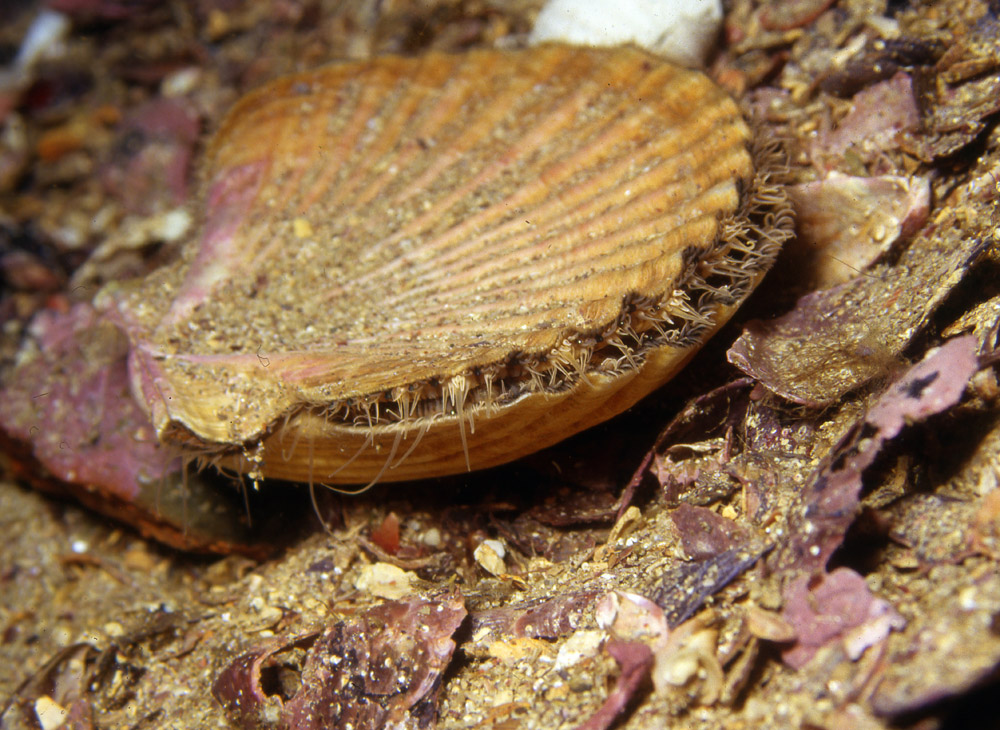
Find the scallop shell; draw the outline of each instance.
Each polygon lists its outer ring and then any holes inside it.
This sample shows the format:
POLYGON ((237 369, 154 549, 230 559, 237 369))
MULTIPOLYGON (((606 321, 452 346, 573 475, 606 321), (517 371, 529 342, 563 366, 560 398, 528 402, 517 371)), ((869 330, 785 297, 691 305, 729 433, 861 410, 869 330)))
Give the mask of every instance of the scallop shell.
POLYGON ((530 453, 619 413, 671 377, 728 317, 764 273, 791 227, 784 197, 761 168, 751 133, 736 104, 702 74, 674 66, 634 48, 591 49, 554 45, 513 52, 487 50, 346 63, 277 80, 237 102, 207 149, 205 209, 201 232, 176 262, 141 282, 103 294, 103 304, 129 336, 132 389, 160 435, 244 470, 279 478, 342 484, 413 479, 487 467, 530 453))

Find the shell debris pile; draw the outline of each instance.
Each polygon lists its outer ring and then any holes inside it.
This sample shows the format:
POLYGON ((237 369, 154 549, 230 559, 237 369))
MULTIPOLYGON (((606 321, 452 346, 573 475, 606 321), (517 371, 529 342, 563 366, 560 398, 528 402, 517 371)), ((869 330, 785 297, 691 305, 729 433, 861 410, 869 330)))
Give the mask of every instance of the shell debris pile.
POLYGON ((242 470, 285 479, 347 484, 428 477, 495 465, 537 450, 620 412, 669 378, 729 316, 764 274, 792 227, 782 188, 771 179, 774 155, 761 151, 737 105, 706 77, 632 48, 600 49, 545 45, 521 51, 479 51, 344 63, 278 80, 244 98, 232 109, 207 150, 205 208, 201 231, 174 264, 102 294, 99 303, 129 336, 132 388, 162 438, 242 470))

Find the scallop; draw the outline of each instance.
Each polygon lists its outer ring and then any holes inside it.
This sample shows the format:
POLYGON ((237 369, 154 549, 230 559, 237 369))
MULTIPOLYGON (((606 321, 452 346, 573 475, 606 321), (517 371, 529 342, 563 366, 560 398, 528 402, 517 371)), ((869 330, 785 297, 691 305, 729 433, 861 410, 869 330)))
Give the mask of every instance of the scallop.
POLYGON ((128 335, 130 386, 162 439, 255 476, 334 484, 360 484, 430 477, 497 465, 540 449, 621 412, 670 378, 735 310, 764 274, 791 229, 789 210, 765 146, 756 141, 737 104, 706 77, 633 48, 602 49, 545 45, 525 50, 391 57, 344 63, 276 80, 238 101, 206 150, 201 230, 173 263, 146 278, 105 291, 98 302, 128 335))

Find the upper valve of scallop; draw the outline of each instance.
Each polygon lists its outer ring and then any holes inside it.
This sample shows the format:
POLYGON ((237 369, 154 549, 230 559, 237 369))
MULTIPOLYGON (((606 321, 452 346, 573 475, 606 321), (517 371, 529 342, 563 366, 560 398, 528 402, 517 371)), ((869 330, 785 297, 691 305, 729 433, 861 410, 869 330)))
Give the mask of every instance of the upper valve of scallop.
POLYGON ((277 80, 238 101, 206 150, 202 228, 174 263, 101 297, 129 338, 131 387, 161 437, 226 464, 283 479, 349 484, 417 479, 494 466, 540 449, 621 412, 670 378, 727 319, 765 273, 792 227, 787 204, 765 152, 735 102, 703 74, 675 66, 640 50, 545 45, 525 50, 378 58, 339 64, 277 80))

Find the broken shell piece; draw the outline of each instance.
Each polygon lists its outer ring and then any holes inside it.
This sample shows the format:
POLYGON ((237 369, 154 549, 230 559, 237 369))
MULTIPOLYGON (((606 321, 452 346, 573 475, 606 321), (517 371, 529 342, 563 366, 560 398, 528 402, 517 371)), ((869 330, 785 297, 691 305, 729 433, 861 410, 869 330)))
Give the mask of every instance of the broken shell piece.
POLYGON ((770 265, 791 227, 787 204, 735 103, 702 74, 675 67, 634 48, 592 49, 550 45, 515 52, 487 51, 346 63, 278 80, 238 102, 207 150, 204 228, 176 262, 140 282, 104 292, 100 301, 129 336, 132 391, 148 410, 158 435, 245 471, 253 466, 269 477, 343 484, 412 479, 493 466, 545 447, 620 412, 672 376, 732 313, 770 265), (255 453, 254 464, 240 464, 245 453, 255 453))
POLYGON ((596 656, 606 638, 604 631, 589 629, 585 630, 579 630, 570 635, 559 648, 553 667, 554 671, 562 671, 578 664, 586 659, 596 656))
POLYGON ((707 611, 677 627, 664 644, 655 648, 655 659, 652 675, 653 684, 658 693, 665 694, 673 688, 681 688, 691 684, 698 685, 689 688, 703 705, 711 705, 717 700, 724 685, 724 674, 717 656, 718 632, 714 625, 715 617, 711 611, 707 611), (701 681, 695 683, 696 678, 701 681))
POLYGON ((796 211, 797 241, 789 261, 810 288, 827 288, 862 274, 866 268, 884 254, 900 239, 912 236, 926 221, 930 204, 930 183, 925 177, 882 176, 866 178, 848 176, 832 171, 825 179, 792 186, 787 191, 796 211))
POLYGON ((391 600, 397 600, 410 595, 413 591, 412 583, 417 578, 415 574, 388 563, 379 562, 374 564, 364 566, 355 581, 355 588, 364 593, 391 600))
POLYGON ((484 540, 474 551, 473 556, 477 563, 486 571, 495 576, 503 576, 506 572, 506 567, 504 563, 505 550, 503 544, 496 540, 484 540))

